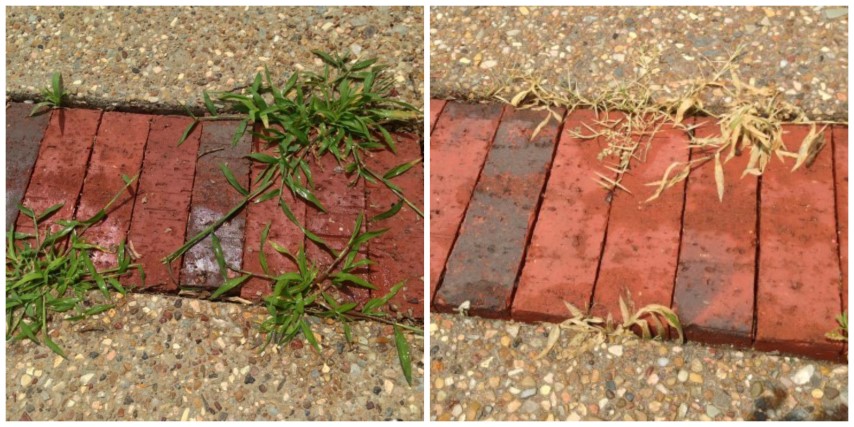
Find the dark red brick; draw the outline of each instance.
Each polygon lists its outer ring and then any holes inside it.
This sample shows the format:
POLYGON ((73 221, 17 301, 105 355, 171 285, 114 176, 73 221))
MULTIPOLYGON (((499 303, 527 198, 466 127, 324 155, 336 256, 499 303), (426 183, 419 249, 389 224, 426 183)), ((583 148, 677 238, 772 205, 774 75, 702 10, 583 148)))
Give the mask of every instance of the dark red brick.
MULTIPOLYGON (((105 207, 110 200, 120 192, 125 185, 121 175, 132 177, 140 174, 145 146, 152 116, 114 112, 105 112, 96 138, 89 166, 76 215, 77 220, 85 220, 92 217, 105 207)), ((124 190, 108 211, 105 219, 86 231, 84 235, 86 241, 114 251, 126 239, 132 216, 134 199, 139 181, 135 181, 128 189, 124 190)), ((94 252, 93 261, 100 270, 116 266, 116 257, 114 253, 104 252, 94 252)))
POLYGON ((501 106, 493 104, 472 105, 448 102, 430 137, 430 177, 431 187, 430 232, 430 297, 434 295, 473 191, 499 123, 502 112, 501 106))
MULTIPOLYGON (((399 212, 392 217, 367 224, 369 230, 388 229, 386 233, 370 241, 368 246, 370 259, 376 263, 371 268, 369 281, 379 289, 370 293, 373 298, 384 295, 397 283, 405 280, 405 285, 390 303, 395 311, 416 318, 423 318, 424 306, 424 219, 404 203, 399 212)), ((381 173, 398 165, 421 157, 421 149, 418 139, 413 135, 395 135, 397 146, 397 156, 387 150, 373 152, 366 161, 371 169, 381 173)), ((423 211, 424 197, 424 176, 422 164, 418 164, 402 175, 392 180, 409 200, 423 211)), ((366 183, 367 217, 372 218, 379 214, 388 211, 400 199, 383 185, 366 183)))
MULTIPOLYGON (((232 139, 239 122, 221 121, 204 123, 201 135, 198 160, 196 164, 192 201, 187 232, 188 239, 196 235, 221 218, 245 198, 229 184, 220 168, 222 164, 226 164, 243 188, 249 188, 249 160, 245 157, 251 150, 251 133, 245 133, 236 146, 232 147, 232 139)), ((182 272, 182 285, 215 289, 221 285, 224 280, 213 251, 212 238, 208 236, 188 251, 184 256, 182 272)), ((237 269, 242 265, 244 233, 246 214, 245 208, 222 225, 215 233, 219 239, 226 264, 237 269)))
POLYGON ((39 147, 50 118, 50 113, 29 117, 33 105, 18 103, 9 103, 6 110, 6 230, 14 223, 18 215, 18 209, 17 205, 21 200, 26 190, 39 151, 39 147))
MULTIPOLYGON (((749 347, 752 341, 756 239, 757 178, 751 174, 741 177, 749 158, 749 153, 744 153, 724 164, 724 200, 719 202, 716 184, 714 161, 710 161, 696 168, 688 178, 680 256, 673 301, 674 309, 679 316, 688 339, 711 343, 723 343, 749 347)), ((713 119, 697 119, 702 125, 695 130, 696 138, 710 138, 720 136, 720 127, 713 119)), ((713 153, 694 148, 691 159, 700 159, 713 153)), ((721 155, 723 163, 728 150, 721 155)))
POLYGON ((549 320, 556 321, 570 317, 564 300, 583 310, 587 309, 591 299, 609 214, 609 204, 604 190, 592 177, 603 170, 594 159, 605 146, 601 138, 586 140, 573 137, 574 132, 590 133, 582 123, 595 128, 596 114, 589 110, 578 110, 571 113, 566 120, 550 174, 549 180, 513 303, 512 315, 514 319, 529 321, 549 320))
POLYGON ((842 286, 841 291, 841 299, 843 312, 847 310, 848 287, 848 175, 848 128, 844 126, 833 126, 832 137, 834 153, 834 160, 838 230, 838 236, 842 286))
POLYGON ((508 317, 515 283, 520 270, 526 244, 537 212, 539 197, 544 188, 545 177, 551 163, 559 127, 553 120, 531 141, 533 130, 549 113, 544 111, 514 110, 508 108, 503 117, 460 231, 460 235, 449 258, 443 284, 436 293, 435 307, 440 310, 453 310, 466 301, 470 301, 470 314, 486 317, 508 317))
POLYGON ((145 274, 144 284, 138 275, 133 275, 127 282, 134 287, 170 292, 177 290, 180 279, 180 258, 167 267, 161 260, 181 247, 185 243, 186 228, 192 192, 194 171, 199 144, 200 129, 198 125, 180 147, 176 144, 192 119, 187 117, 169 116, 158 116, 152 119, 137 196, 134 203, 133 217, 128 240, 141 258, 137 261, 142 264, 145 274))
MULTIPOLYGON (((23 204, 38 213, 58 203, 64 203, 63 207, 46 222, 46 227, 60 219, 72 219, 78 196, 83 184, 87 164, 102 113, 100 110, 69 109, 58 109, 51 114, 50 123, 45 132, 30 182, 24 198, 23 204)), ((16 223, 16 229, 21 232, 33 232, 33 224, 30 218, 20 215, 16 223)))
MULTIPOLYGON (((834 318, 840 311, 839 279, 840 275, 836 238, 836 222, 832 150, 825 147, 810 167, 790 172, 792 162, 781 163, 774 158, 761 178, 760 244, 757 298, 757 319, 755 348, 765 351, 775 350, 832 359, 838 358, 842 347, 841 343, 828 341, 824 334, 836 327, 834 318)), ((807 126, 785 126, 783 139, 787 147, 795 151, 809 130, 807 126)), ((824 134, 829 141, 830 133, 824 134)))
POLYGON ((446 103, 447 102, 443 100, 431 99, 430 104, 430 128, 431 134, 435 126, 437 121, 446 103))
MULTIPOLYGON (((306 252, 308 259, 318 265, 322 274, 333 261, 338 252, 346 248, 358 215, 365 210, 365 195, 364 180, 360 179, 356 185, 350 185, 356 176, 344 173, 343 167, 339 165, 331 154, 327 154, 317 159, 312 159, 312 169, 315 187, 313 192, 327 212, 323 212, 311 204, 306 202, 306 228, 319 236, 335 251, 334 255, 323 249, 318 245, 306 238, 306 252)), ((348 284, 339 288, 344 300, 363 302, 370 298, 370 290, 348 284)), ((367 269, 363 271, 355 271, 351 273, 369 280, 367 269)), ((367 256, 367 247, 363 246, 360 251, 361 257, 367 256)), ((364 232, 367 226, 363 223, 360 232, 364 232)), ((337 267, 332 271, 338 271, 337 267)))
MULTIPOLYGON (((294 255, 304 244, 304 236, 301 230, 285 216, 278 203, 278 199, 272 199, 261 203, 250 203, 247 213, 243 254, 243 269, 257 273, 263 273, 259 257, 262 231, 266 226, 270 225, 268 240, 288 249, 294 255)), ((264 252, 270 273, 275 275, 298 270, 297 264, 290 258, 279 253, 267 245, 264 252)), ((255 301, 272 292, 272 284, 268 281, 253 277, 243 285, 240 291, 241 297, 255 301)), ((295 198, 291 192, 285 191, 282 197, 300 223, 305 225, 305 204, 295 198)), ((253 151, 276 155, 275 145, 269 145, 256 136, 253 151)), ((251 167, 253 190, 255 189, 255 180, 264 172, 265 164, 258 162, 252 162, 251 167)), ((260 132, 260 127, 256 127, 256 132, 260 132)))
MULTIPOLYGON (((665 170, 674 162, 684 162, 689 159, 688 136, 682 131, 665 124, 654 137, 644 162, 635 162, 632 171, 624 175, 622 184, 632 192, 616 191, 613 198, 604 252, 596 285, 591 313, 602 317, 610 313, 615 319, 621 319, 618 299, 628 291, 636 309, 652 303, 670 306, 673 290, 679 246, 684 192, 684 181, 668 189, 658 198, 649 202, 645 202, 654 192, 654 188, 645 184, 661 179, 665 170)), ((644 136, 641 141, 646 142, 648 138, 644 136)))

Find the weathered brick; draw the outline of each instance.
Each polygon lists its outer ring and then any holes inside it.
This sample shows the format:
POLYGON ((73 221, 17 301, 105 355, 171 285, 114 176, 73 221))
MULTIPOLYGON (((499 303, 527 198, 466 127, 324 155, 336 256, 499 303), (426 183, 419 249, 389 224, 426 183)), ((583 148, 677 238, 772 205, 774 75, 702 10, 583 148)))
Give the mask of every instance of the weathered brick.
POLYGON ((575 132, 590 133, 581 123, 596 128, 597 115, 590 110, 575 110, 566 120, 550 174, 548 184, 513 303, 512 318, 525 321, 560 320, 570 316, 564 300, 585 311, 591 299, 609 215, 608 195, 594 179, 596 171, 602 173, 602 168, 594 160, 599 152, 606 146, 601 137, 594 139, 580 139, 573 136, 575 132))
MULTIPOLYGON (((220 168, 222 164, 227 165, 242 188, 249 188, 249 160, 245 157, 251 149, 251 134, 246 132, 236 145, 232 147, 232 138, 240 123, 235 121, 204 122, 200 139, 199 157, 196 166, 192 202, 187 230, 188 239, 196 235, 221 218, 245 198, 231 186, 220 168)), ((224 282, 223 276, 214 254, 212 239, 209 235, 188 251, 184 256, 181 278, 182 285, 215 289, 224 282)), ((244 208, 214 232, 219 239, 225 261, 228 266, 239 268, 242 264, 244 232, 246 217, 246 212, 244 208)))
MULTIPOLYGON (((654 136, 644 162, 635 162, 630 173, 625 174, 622 183, 632 194, 622 191, 614 192, 604 252, 596 285, 591 313, 598 316, 605 316, 610 312, 615 319, 620 319, 619 298, 628 291, 636 309, 654 303, 669 306, 671 302, 679 247, 684 191, 684 180, 668 189, 658 198, 649 202, 644 201, 654 193, 654 188, 644 184, 660 180, 666 168, 674 162, 684 162, 688 160, 688 136, 682 131, 665 124, 654 136)), ((643 136, 641 141, 646 142, 649 137, 643 136)))
POLYGON ((841 291, 843 312, 847 310, 848 287, 848 168, 848 128, 844 126, 833 126, 832 137, 834 153, 834 160, 837 216, 838 226, 838 236, 842 286, 841 291))
MULTIPOLYGON (((62 208, 46 221, 45 226, 53 224, 60 219, 72 219, 78 196, 82 187, 90 154, 102 112, 98 110, 70 109, 58 109, 51 114, 50 123, 45 132, 30 182, 24 198, 23 204, 38 213, 58 203, 65 203, 62 208)), ((33 224, 31 219, 23 215, 19 215, 15 228, 21 232, 33 232, 33 224)))
POLYGON ((7 230, 15 221, 18 215, 18 209, 17 205, 21 200, 27 187, 39 150, 39 146, 52 114, 48 113, 33 117, 28 117, 33 105, 18 103, 9 103, 6 110, 6 221, 5 226, 7 230))
MULTIPOLYGON (((755 348, 765 351, 774 350, 831 359, 839 357, 842 345, 826 339, 824 334, 836 327, 834 318, 839 312, 841 305, 839 291, 840 270, 836 245, 836 217, 833 185, 832 150, 825 146, 810 167, 803 167, 794 173, 790 172, 792 162, 780 163, 775 157, 761 178, 760 242, 757 296, 757 318, 755 348)), ((784 143, 791 149, 797 149, 809 129, 807 126, 784 126, 784 143)))
MULTIPOLYGON (((716 186, 714 160, 710 161, 696 168, 688 178, 680 256, 673 301, 674 309, 679 316, 688 339, 711 343, 722 343, 749 346, 752 341, 756 239, 757 178, 752 175, 741 176, 749 160, 749 153, 744 153, 724 164, 724 200, 719 202, 716 186)), ((703 124, 694 131, 697 138, 720 137, 720 126, 711 119, 697 119, 703 124)), ((711 155, 713 151, 694 148, 691 159, 697 160, 711 155)), ((723 163, 729 153, 728 149, 721 155, 723 163)))
POLYGON ((134 203, 133 217, 129 234, 129 242, 141 257, 138 262, 142 264, 145 274, 144 283, 136 273, 126 281, 133 287, 172 292, 178 289, 181 262, 180 258, 168 266, 160 261, 185 243, 186 228, 192 192, 194 171, 199 145, 200 130, 198 125, 181 146, 175 146, 186 128, 193 120, 187 117, 169 116, 157 116, 152 120, 144 157, 143 171, 139 181, 138 193, 134 203))
MULTIPOLYGON (((368 230, 389 229, 386 233, 370 241, 368 246, 370 259, 375 262, 370 271, 370 280, 378 289, 370 293, 372 297, 384 296, 397 283, 405 280, 405 285, 389 303, 395 311, 417 318, 423 318, 424 302, 424 219, 404 203, 399 212, 390 218, 368 223, 368 230)), ((397 143, 397 155, 387 150, 374 152, 365 160, 372 170, 382 173, 398 165, 421 157, 421 150, 418 139, 413 135, 394 135, 397 143)), ((424 197, 424 177, 422 164, 418 164, 402 175, 392 180, 402 191, 409 200, 423 211, 424 197)), ((367 218, 372 218, 388 210, 399 201, 398 197, 380 183, 371 184, 366 184, 367 218)))
MULTIPOLYGON (((141 172, 144 151, 152 116, 114 112, 106 112, 103 116, 95 141, 88 170, 76 214, 76 219, 85 220, 94 216, 126 185, 121 176, 135 177, 141 172)), ((116 266, 115 249, 126 239, 132 216, 134 200, 139 181, 134 181, 128 189, 124 190, 107 212, 107 217, 84 233, 86 241, 109 249, 114 252, 93 252, 93 261, 100 270, 116 266)))
POLYGON ((466 301, 470 302, 469 314, 487 317, 508 317, 515 283, 520 270, 526 244, 537 212, 539 197, 544 188, 545 177, 551 163, 559 126, 553 120, 532 140, 533 129, 550 113, 544 111, 512 110, 508 108, 503 117, 460 231, 460 235, 449 258, 443 284, 437 291, 434 306, 440 310, 453 310, 466 301))
POLYGON ((431 191, 430 226, 430 297, 434 295, 458 231, 496 131, 502 114, 502 106, 491 104, 474 105, 455 103, 448 103, 445 108, 430 137, 430 153, 431 157, 430 172, 431 191))

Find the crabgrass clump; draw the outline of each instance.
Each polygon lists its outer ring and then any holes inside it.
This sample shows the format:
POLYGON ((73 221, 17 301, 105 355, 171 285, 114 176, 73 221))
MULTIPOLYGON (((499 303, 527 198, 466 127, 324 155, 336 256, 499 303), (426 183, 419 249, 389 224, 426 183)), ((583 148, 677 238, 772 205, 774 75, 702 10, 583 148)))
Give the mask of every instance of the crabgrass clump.
POLYGON ((30 116, 42 114, 53 108, 57 108, 61 107, 63 100, 68 93, 65 91, 62 76, 59 72, 52 73, 51 86, 42 89, 42 95, 44 101, 37 103, 31 111, 30 116))
MULTIPOLYGON (((118 266, 98 271, 91 259, 93 252, 108 252, 108 250, 86 242, 81 236, 88 228, 96 224, 106 216, 107 211, 121 193, 120 191, 104 208, 87 220, 57 220, 55 227, 44 227, 43 223, 63 207, 62 203, 52 206, 39 214, 25 206, 19 205, 20 213, 33 221, 33 233, 16 232, 14 224, 7 233, 6 272, 6 339, 28 339, 38 344, 42 342, 54 352, 65 357, 61 348, 50 338, 47 328, 48 321, 58 313, 70 313, 64 320, 75 321, 104 312, 112 308, 112 304, 91 304, 89 298, 90 291, 98 290, 109 301, 111 292, 126 293, 118 279, 133 269, 141 270, 140 265, 132 263, 131 255, 122 242, 115 251, 118 266)), ((126 178, 126 185, 122 191, 134 181, 126 178)))
MULTIPOLYGON (((521 109, 546 109, 551 112, 536 130, 540 129, 550 120, 564 120, 554 109, 565 108, 570 112, 577 108, 591 108, 599 114, 618 111, 624 113, 624 117, 605 117, 594 122, 598 129, 588 126, 586 130, 573 130, 573 136, 582 139, 599 138, 606 146, 597 157, 608 173, 597 173, 594 179, 609 191, 620 190, 632 192, 621 183, 623 175, 636 163, 644 161, 655 135, 665 123, 690 131, 695 127, 683 123, 686 114, 704 115, 719 125, 721 135, 710 138, 696 138, 691 134, 690 146, 699 154, 689 161, 673 163, 664 171, 661 180, 646 184, 656 189, 647 201, 655 200, 667 189, 686 179, 693 169, 711 161, 715 166, 715 176, 719 199, 723 201, 724 185, 723 165, 739 154, 748 153, 749 161, 742 174, 761 175, 766 169, 772 157, 796 159, 792 171, 804 165, 809 166, 824 146, 822 134, 827 126, 817 129, 816 125, 821 123, 810 119, 801 108, 782 99, 779 92, 769 87, 759 87, 740 78, 735 65, 746 49, 742 44, 720 67, 709 61, 715 71, 697 78, 675 97, 656 98, 651 76, 659 54, 642 53, 635 61, 635 77, 603 91, 593 97, 584 95, 576 83, 568 79, 559 90, 545 89, 543 80, 528 74, 515 76, 510 80, 523 84, 525 88, 508 99, 498 95, 498 99, 521 109), (783 123, 811 124, 811 130, 796 150, 783 144, 783 123), (702 100, 711 91, 718 97, 731 100, 718 112, 710 111, 702 100)), ((496 90, 499 94, 506 89, 506 85, 496 90)))
POLYGON ((848 342, 847 312, 847 311, 842 313, 836 317, 837 324, 837 328, 830 332, 826 333, 826 337, 833 341, 837 341, 848 342))
POLYGON ((424 214, 405 195, 393 180, 421 162, 421 158, 412 159, 385 171, 374 170, 365 163, 367 152, 386 149, 396 152, 396 144, 388 128, 423 120, 421 111, 409 104, 392 98, 392 82, 376 59, 352 60, 348 54, 334 56, 318 51, 312 51, 325 64, 322 73, 308 71, 291 73, 282 87, 275 85, 268 70, 257 74, 244 93, 221 92, 203 93, 203 100, 209 116, 195 117, 179 141, 179 145, 200 122, 215 120, 240 120, 232 142, 236 144, 247 128, 259 123, 264 131, 255 134, 270 149, 249 154, 251 161, 264 165, 264 170, 249 188, 243 188, 224 164, 222 170, 226 179, 244 198, 233 209, 163 260, 169 264, 211 234, 215 255, 225 282, 210 297, 217 298, 224 296, 253 277, 269 281, 274 292, 263 300, 270 316, 258 326, 267 336, 266 344, 284 344, 302 335, 316 350, 321 348, 305 315, 329 318, 342 322, 346 338, 351 340, 349 321, 367 319, 392 325, 402 369, 408 382, 412 382, 409 348, 403 329, 423 336, 423 330, 404 319, 392 317, 380 309, 403 287, 404 283, 396 284, 388 294, 367 301, 360 307, 337 292, 347 285, 375 290, 375 286, 361 276, 373 262, 359 253, 361 247, 387 230, 361 231, 363 224, 390 217, 398 213, 404 204, 422 218, 424 214), (299 222, 288 203, 286 193, 325 212, 325 208, 314 193, 312 160, 331 155, 355 185, 360 178, 369 183, 380 183, 399 199, 388 211, 366 221, 364 211, 358 215, 346 246, 338 251, 299 222), (310 243, 318 246, 334 259, 326 266, 307 258, 305 248, 288 248, 268 239, 269 223, 262 232, 259 256, 263 272, 251 272, 226 264, 213 232, 250 203, 275 203, 278 210, 300 229, 310 243), (298 267, 296 271, 278 272, 268 268, 265 252, 269 248, 293 260, 298 267), (236 274, 229 279, 228 270, 236 274))

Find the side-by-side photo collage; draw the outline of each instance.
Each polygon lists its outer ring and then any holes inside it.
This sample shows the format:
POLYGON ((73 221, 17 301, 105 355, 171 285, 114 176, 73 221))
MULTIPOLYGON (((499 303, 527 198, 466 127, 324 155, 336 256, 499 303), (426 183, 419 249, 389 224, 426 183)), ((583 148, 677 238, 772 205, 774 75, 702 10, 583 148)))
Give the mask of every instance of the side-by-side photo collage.
POLYGON ((452 421, 848 421, 848 5, 844 2, 815 5, 580 4, 547 0, 541 5, 490 3, 474 6, 437 1, 316 3, 241 5, 200 2, 166 5, 36 5, 13 1, 4 5, 5 167, 5 422, 83 421, 322 422, 402 421, 424 425, 452 421))

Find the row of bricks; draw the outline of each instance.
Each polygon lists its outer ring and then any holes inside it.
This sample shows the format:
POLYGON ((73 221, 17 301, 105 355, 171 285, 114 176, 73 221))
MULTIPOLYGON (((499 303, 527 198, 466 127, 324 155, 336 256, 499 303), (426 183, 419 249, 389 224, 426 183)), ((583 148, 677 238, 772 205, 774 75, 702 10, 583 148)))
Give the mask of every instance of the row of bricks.
MULTIPOLYGON (((26 118, 26 105, 14 104, 7 108, 7 147, 11 147, 7 171, 7 226, 17 217, 16 229, 25 232, 32 229, 32 221, 16 212, 18 199, 37 212, 62 201, 66 205, 51 218, 51 224, 62 218, 86 219, 102 208, 124 185, 120 175, 139 176, 139 180, 116 201, 105 220, 84 233, 87 240, 111 249, 125 239, 132 244, 145 271, 145 284, 137 274, 125 280, 129 286, 173 293, 180 285, 213 289, 223 283, 209 237, 197 244, 171 267, 160 260, 237 205, 243 197, 230 187, 219 167, 226 164, 244 189, 262 172, 264 166, 245 159, 253 143, 257 151, 267 150, 247 132, 233 148, 231 141, 237 122, 205 122, 196 128, 180 146, 175 146, 191 119, 174 116, 154 116, 93 110, 62 109, 41 117, 26 118)), ((420 318, 423 314, 423 220, 406 206, 394 217, 366 224, 362 230, 387 228, 391 231, 369 242, 365 251, 376 264, 360 274, 378 287, 377 291, 343 288, 349 298, 363 302, 372 296, 383 295, 395 284, 403 280, 407 284, 391 302, 396 310, 420 318)), ((365 210, 368 219, 388 209, 398 200, 391 192, 360 180, 353 188, 337 163, 325 156, 313 161, 315 194, 328 213, 286 195, 286 200, 299 221, 338 251, 345 246, 359 211, 365 210)), ((295 252, 304 244, 308 258, 324 267, 334 260, 332 255, 306 240, 300 230, 284 216, 275 201, 251 204, 217 230, 227 264, 260 274, 260 238, 263 228, 270 223, 269 239, 295 252)), ((383 172, 401 162, 422 156, 418 140, 410 135, 397 135, 398 155, 385 151, 372 152, 365 160, 372 169, 383 172)), ((417 167, 394 179, 416 206, 423 205, 423 168, 417 167)), ((271 291, 269 282, 253 278, 241 288, 242 297, 256 300, 271 291)), ((266 248, 265 253, 271 272, 291 271, 297 268, 291 259, 266 248)), ((94 260, 101 269, 115 264, 115 255, 101 253, 94 260)))
MULTIPOLYGON (((683 322, 688 338, 711 343, 726 343, 833 358, 841 356, 841 345, 827 340, 823 334, 835 327, 835 315, 847 308, 847 127, 835 127, 824 135, 828 144, 811 166, 792 173, 775 159, 761 179, 750 175, 740 178, 748 156, 738 156, 725 166, 725 201, 718 201, 713 165, 704 165, 653 202, 643 203, 653 190, 643 184, 658 180, 670 163, 697 159, 706 154, 687 150, 688 134, 665 124, 655 136, 644 161, 624 176, 622 183, 635 193, 606 194, 591 177, 601 168, 593 160, 605 146, 603 138, 577 139, 577 132, 601 119, 590 111, 573 111, 561 126, 553 120, 532 141, 529 136, 547 113, 516 110, 493 105, 468 105, 434 100, 431 104, 431 293, 436 310, 451 311, 468 301, 470 314, 530 321, 558 321, 569 316, 564 300, 601 317, 610 313, 619 318, 618 299, 627 293, 638 307, 654 303, 673 307, 683 322)), ((788 147, 796 147, 809 130, 804 126, 786 126, 784 140, 788 147)), ((712 137, 720 130, 710 119, 697 119, 696 137, 712 137)))

